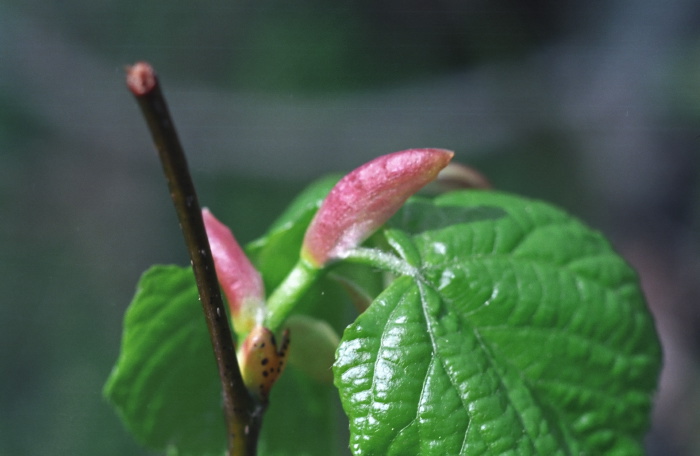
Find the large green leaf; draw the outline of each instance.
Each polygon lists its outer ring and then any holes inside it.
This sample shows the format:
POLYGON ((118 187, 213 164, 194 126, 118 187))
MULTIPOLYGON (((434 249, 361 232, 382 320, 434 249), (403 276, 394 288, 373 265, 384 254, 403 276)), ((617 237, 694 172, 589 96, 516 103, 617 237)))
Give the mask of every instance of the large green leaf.
POLYGON ((635 274, 601 235, 547 204, 498 193, 473 191, 446 194, 427 206, 426 200, 413 200, 393 219, 385 235, 410 272, 396 279, 344 333, 334 370, 343 405, 350 418, 351 448, 355 455, 592 454, 642 454, 641 439, 647 428, 650 408, 660 366, 660 346, 635 274))

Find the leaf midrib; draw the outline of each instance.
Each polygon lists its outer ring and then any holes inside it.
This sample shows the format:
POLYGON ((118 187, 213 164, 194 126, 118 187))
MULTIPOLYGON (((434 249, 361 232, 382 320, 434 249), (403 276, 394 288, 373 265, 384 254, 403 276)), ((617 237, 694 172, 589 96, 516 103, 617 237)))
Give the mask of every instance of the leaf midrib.
MULTIPOLYGON (((469 409, 458 389, 448 367, 440 355, 434 337, 434 331, 430 330, 429 316, 425 304, 426 300, 421 285, 429 287, 439 296, 442 302, 448 301, 432 283, 424 277, 422 272, 439 266, 435 265, 428 268, 423 264, 421 255, 421 265, 411 265, 403 258, 395 257, 405 264, 405 271, 412 271, 405 275, 415 280, 419 288, 424 321, 430 337, 433 354, 439 360, 444 371, 448 377, 453 389, 457 392, 463 407, 469 414, 469 409)), ((524 430, 528 429, 522 414, 511 397, 511 392, 506 386, 503 379, 503 373, 493 358, 492 347, 486 343, 476 327, 466 322, 472 331, 492 368, 497 375, 499 384, 503 389, 524 430)), ((543 403, 538 393, 529 382, 522 378, 520 370, 516 369, 517 374, 522 380, 523 385, 529 393, 539 403, 543 403)), ((573 430, 565 420, 560 420, 556 423, 547 420, 551 429, 557 429, 557 424, 566 423, 566 427, 569 435, 573 434, 573 430)), ((465 431, 461 454, 464 454, 464 447, 471 423, 471 419, 465 431)), ((532 448, 537 448, 536 439, 528 433, 528 441, 532 448)), ((412 246, 416 251, 421 252, 412 240, 412 246)), ((374 391, 375 376, 373 374, 372 385, 372 391, 374 391)), ((503 258, 513 261, 505 255, 499 255, 503 258)), ((376 265, 380 270, 382 265, 376 265)), ((374 392, 371 397, 374 399, 374 392)), ((547 416, 543 412, 543 417, 547 416)))

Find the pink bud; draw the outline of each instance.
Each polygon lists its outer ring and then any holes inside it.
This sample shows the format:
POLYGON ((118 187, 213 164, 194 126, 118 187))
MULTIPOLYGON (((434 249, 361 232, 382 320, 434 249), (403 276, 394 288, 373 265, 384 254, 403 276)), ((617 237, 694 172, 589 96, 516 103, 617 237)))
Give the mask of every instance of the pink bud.
POLYGON ((411 149, 378 157, 354 170, 338 182, 323 202, 307 230, 302 248, 302 257, 317 268, 331 260, 341 258, 350 250, 358 246, 389 219, 403 204, 412 195, 436 177, 439 171, 445 167, 454 155, 451 151, 440 149, 411 149))
POLYGON ((202 212, 204 222, 219 282, 228 301, 234 326, 237 333, 246 333, 262 320, 264 313, 264 285, 260 274, 250 262, 237 242, 229 228, 219 221, 206 207, 202 212))

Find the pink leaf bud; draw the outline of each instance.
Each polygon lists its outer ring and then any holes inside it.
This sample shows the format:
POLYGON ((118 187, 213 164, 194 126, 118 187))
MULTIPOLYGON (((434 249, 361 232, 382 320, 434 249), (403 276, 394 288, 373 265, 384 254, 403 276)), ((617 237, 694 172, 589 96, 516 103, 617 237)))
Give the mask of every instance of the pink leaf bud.
POLYGON ((360 244, 387 221, 403 204, 412 195, 435 178, 439 171, 445 167, 454 155, 451 151, 440 149, 411 149, 378 157, 354 170, 339 181, 326 198, 307 229, 302 248, 302 257, 317 269, 333 259, 342 258, 346 253, 360 244))
POLYGON ((235 331, 240 334, 247 333, 264 318, 264 286, 261 276, 246 256, 234 237, 230 229, 218 220, 206 207, 202 212, 204 223, 208 237, 218 279, 223 291, 227 298, 235 331))

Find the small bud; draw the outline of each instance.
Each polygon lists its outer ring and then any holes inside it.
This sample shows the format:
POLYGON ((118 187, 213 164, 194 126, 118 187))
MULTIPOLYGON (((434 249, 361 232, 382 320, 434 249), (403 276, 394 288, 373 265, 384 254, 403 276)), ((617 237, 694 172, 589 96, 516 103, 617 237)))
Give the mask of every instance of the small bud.
POLYGON ((219 282, 228 301, 235 330, 237 334, 245 334, 262 321, 264 314, 264 285, 260 274, 250 262, 237 242, 229 228, 222 223, 207 209, 203 209, 202 214, 219 282))
POLYGON ((269 329, 261 326, 255 326, 246 338, 241 348, 239 362, 243 381, 250 393, 260 401, 266 403, 268 399, 270 390, 284 369, 289 346, 289 330, 285 330, 279 347, 277 346, 274 335, 269 329))
POLYGON ((458 163, 451 163, 442 170, 441 170, 436 179, 429 187, 434 187, 434 193, 443 193, 456 190, 467 189, 491 189, 492 185, 484 175, 474 168, 458 163))
POLYGON ((412 149, 378 157, 354 170, 338 182, 323 202, 307 230, 302 248, 302 257, 313 266, 319 268, 331 260, 341 258, 350 250, 358 246, 387 221, 403 204, 412 195, 435 178, 439 171, 445 167, 454 155, 451 151, 440 149, 412 149))
POLYGON ((284 323, 295 335, 294 345, 289 354, 289 363, 299 370, 320 383, 332 384, 333 380, 332 366, 335 359, 335 353, 341 339, 327 321, 303 315, 293 315, 284 323))

